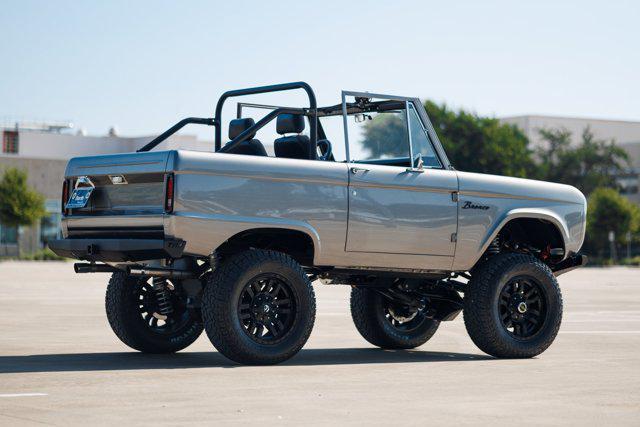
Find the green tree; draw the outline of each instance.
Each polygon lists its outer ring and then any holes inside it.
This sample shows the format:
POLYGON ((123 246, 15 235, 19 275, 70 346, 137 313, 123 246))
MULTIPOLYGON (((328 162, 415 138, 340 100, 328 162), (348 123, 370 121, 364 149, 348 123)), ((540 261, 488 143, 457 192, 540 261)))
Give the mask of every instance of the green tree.
POLYGON ((579 145, 572 147, 571 140, 572 133, 564 129, 543 129, 539 131, 547 145, 537 150, 540 166, 539 170, 540 174, 539 178, 544 180, 563 183, 575 186, 588 195, 598 187, 618 188, 616 176, 625 171, 629 166, 629 158, 627 153, 613 142, 596 138, 588 126, 583 131, 579 145))
POLYGON ((388 113, 376 116, 374 120, 367 122, 363 130, 363 139, 362 144, 367 150, 370 158, 395 157, 407 156, 408 148, 408 135, 406 129, 406 121, 400 115, 388 113))
POLYGON ((587 231, 588 241, 585 246, 590 251, 597 254, 602 258, 607 252, 609 247, 608 232, 615 232, 615 245, 620 245, 626 242, 626 236, 627 232, 636 233, 640 227, 640 208, 618 193, 615 189, 609 188, 597 188, 591 194, 588 200, 587 227, 587 231))
MULTIPOLYGON (((532 153, 528 146, 528 138, 515 126, 503 124, 494 118, 483 117, 462 110, 452 111, 444 104, 437 104, 431 101, 425 101, 425 107, 440 139, 451 162, 458 170, 522 177, 530 176, 535 173, 535 166, 532 159, 532 153)), ((364 128, 363 146, 367 149, 372 158, 405 156, 407 152, 407 140, 406 123, 402 116, 387 114, 378 116, 372 121, 367 123, 364 128)))
POLYGON ((536 167, 532 158, 532 152, 528 146, 528 138, 514 125, 502 124, 496 118, 482 117, 464 110, 451 110, 444 104, 440 104, 430 101, 425 101, 425 108, 452 164, 459 170, 474 172, 495 174, 520 177, 527 177, 536 173, 536 167))
MULTIPOLYGON (((19 227, 33 224, 40 220, 45 214, 44 198, 41 194, 31 188, 27 184, 27 176, 26 172, 15 168, 8 168, 4 173, 0 183, 0 223, 6 226, 13 227, 19 227)), ((19 239, 18 235, 18 252, 20 252, 19 239)))

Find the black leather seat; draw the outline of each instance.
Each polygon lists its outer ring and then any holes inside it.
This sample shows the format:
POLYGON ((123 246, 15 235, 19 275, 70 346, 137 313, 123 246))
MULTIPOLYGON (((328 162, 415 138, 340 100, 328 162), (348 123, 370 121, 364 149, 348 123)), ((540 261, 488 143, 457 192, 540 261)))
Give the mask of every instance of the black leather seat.
MULTIPOLYGON (((255 133, 228 152, 234 154, 239 154, 259 156, 266 156, 268 155, 262 143, 258 139, 253 139, 255 133)), ((229 139, 232 140, 238 136, 247 129, 248 129, 255 124, 254 120, 250 118, 241 118, 232 120, 229 125, 229 139)))
MULTIPOLYGON (((282 114, 278 116, 276 124, 276 130, 278 134, 283 135, 290 133, 295 133, 298 135, 286 136, 279 138, 274 141, 274 150, 276 157, 284 158, 303 159, 310 159, 310 140, 308 136, 301 134, 305 127, 304 116, 300 115, 286 114, 282 114)), ((317 159, 317 153, 313 149, 313 159, 317 159)))

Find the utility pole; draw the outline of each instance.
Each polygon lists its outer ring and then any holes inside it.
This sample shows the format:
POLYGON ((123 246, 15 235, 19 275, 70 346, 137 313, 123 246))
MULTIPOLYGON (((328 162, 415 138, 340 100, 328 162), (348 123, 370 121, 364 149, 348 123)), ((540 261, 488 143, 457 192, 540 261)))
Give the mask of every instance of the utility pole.
POLYGON ((610 243, 610 258, 615 264, 617 261, 617 257, 615 243, 615 232, 613 231, 609 231, 608 235, 608 239, 610 243))

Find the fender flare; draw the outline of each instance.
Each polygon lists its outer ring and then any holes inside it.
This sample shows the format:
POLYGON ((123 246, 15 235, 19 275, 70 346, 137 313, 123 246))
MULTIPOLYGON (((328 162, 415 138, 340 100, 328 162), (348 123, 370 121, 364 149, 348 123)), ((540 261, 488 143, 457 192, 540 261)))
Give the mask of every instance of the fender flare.
MULTIPOLYGON (((477 256, 472 265, 475 265, 480 258, 485 252, 488 247, 505 225, 512 220, 520 218, 526 218, 539 219, 547 221, 554 225, 561 235, 564 249, 570 238, 568 229, 564 221, 555 213, 549 209, 541 208, 517 208, 505 212, 500 221, 496 221, 490 232, 486 235, 478 252, 477 256)), ((569 255, 565 252, 563 260, 569 255)))
POLYGON ((222 244, 226 241, 237 235, 248 231, 266 229, 276 229, 297 231, 305 234, 312 240, 314 247, 314 263, 320 254, 322 249, 320 236, 316 229, 310 224, 304 221, 281 218, 251 217, 221 214, 205 215, 192 212, 178 212, 171 216, 177 218, 193 219, 209 221, 217 224, 217 227, 222 227, 225 223, 234 225, 234 232, 227 235, 216 244, 208 248, 209 253, 213 252, 222 244))
MULTIPOLYGON (((305 222, 301 221, 297 221, 275 218, 251 218, 250 221, 246 221, 247 227, 228 238, 230 239, 239 234, 251 231, 256 231, 268 229, 275 229, 297 231, 305 234, 310 238, 313 243, 314 248, 314 252, 313 256, 315 261, 321 250, 321 242, 320 237, 316 230, 312 226, 305 222)), ((246 222, 241 220, 240 222, 246 222)))

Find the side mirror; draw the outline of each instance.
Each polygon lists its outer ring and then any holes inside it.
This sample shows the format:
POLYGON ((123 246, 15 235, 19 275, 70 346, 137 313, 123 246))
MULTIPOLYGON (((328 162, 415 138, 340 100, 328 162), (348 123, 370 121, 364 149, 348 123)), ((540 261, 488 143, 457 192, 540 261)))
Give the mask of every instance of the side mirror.
POLYGON ((418 154, 416 161, 415 168, 419 170, 424 170, 424 162, 421 154, 418 154))
POLYGON ((409 172, 418 173, 422 173, 425 171, 424 166, 424 162, 421 154, 418 154, 416 158, 412 159, 412 163, 411 167, 407 168, 406 171, 409 172))

